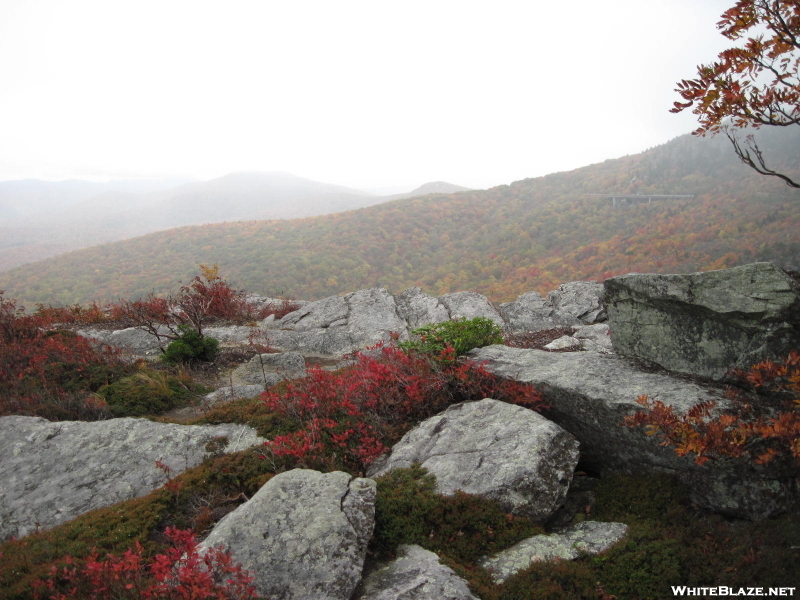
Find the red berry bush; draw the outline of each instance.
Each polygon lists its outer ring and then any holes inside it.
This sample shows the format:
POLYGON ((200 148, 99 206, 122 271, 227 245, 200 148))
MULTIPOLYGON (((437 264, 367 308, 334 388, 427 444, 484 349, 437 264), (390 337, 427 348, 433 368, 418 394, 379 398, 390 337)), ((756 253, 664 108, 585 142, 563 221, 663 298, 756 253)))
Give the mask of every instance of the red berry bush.
POLYGON ((449 346, 436 356, 390 347, 380 347, 355 355, 355 364, 334 373, 317 368, 309 369, 307 377, 287 383, 284 388, 265 392, 262 396, 269 409, 285 418, 290 424, 291 432, 276 436, 268 443, 265 458, 282 458, 288 461, 287 466, 301 465, 321 469, 338 469, 360 473, 413 425, 457 402, 491 397, 536 409, 545 408, 540 394, 531 386, 504 380, 491 374, 481 365, 469 360, 456 360, 455 351, 449 346))

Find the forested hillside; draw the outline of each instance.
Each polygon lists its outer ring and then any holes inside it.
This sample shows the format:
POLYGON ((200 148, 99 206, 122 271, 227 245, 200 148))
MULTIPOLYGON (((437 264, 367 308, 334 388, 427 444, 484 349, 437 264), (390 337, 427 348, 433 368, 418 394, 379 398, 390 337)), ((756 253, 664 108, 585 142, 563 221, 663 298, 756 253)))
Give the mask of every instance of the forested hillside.
MULTIPOLYGON (((683 136, 643 153, 491 189, 404 199, 343 213, 289 221, 254 221, 185 227, 78 251, 0 274, 0 289, 25 304, 101 301, 165 291, 178 279, 189 280, 198 263, 218 264, 222 273, 239 287, 267 294, 312 299, 379 285, 395 293, 415 284, 435 295, 465 289, 480 292, 499 302, 530 290, 545 292, 568 280, 597 279, 631 271, 676 273, 719 268, 767 259, 793 269, 800 265, 800 194, 776 180, 758 175, 739 163, 725 139, 683 136), (692 199, 667 199, 613 206, 611 199, 593 194, 689 194, 692 199)), ((779 132, 761 140, 768 159, 787 172, 800 172, 800 136, 779 132)))

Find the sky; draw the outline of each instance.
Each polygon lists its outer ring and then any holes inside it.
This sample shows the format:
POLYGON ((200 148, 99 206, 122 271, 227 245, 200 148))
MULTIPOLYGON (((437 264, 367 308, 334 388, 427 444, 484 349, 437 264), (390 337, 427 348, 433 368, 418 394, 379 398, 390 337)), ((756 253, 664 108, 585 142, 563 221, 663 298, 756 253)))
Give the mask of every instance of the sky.
POLYGON ((695 76, 697 64, 711 62, 729 43, 714 27, 733 0, 657 0, 485 1, 217 0, 0 0, 0 179, 114 179, 188 177, 205 180, 236 171, 286 171, 309 179, 363 189, 409 189, 430 181, 443 181, 481 189, 644 151, 696 128, 694 114, 670 114, 676 81, 695 76))

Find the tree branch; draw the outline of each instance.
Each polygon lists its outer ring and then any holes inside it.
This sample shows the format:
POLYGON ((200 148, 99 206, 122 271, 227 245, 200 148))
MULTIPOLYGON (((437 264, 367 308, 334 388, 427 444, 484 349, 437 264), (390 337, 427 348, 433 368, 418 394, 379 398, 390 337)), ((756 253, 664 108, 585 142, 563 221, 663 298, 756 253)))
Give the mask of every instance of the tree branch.
POLYGON ((767 167, 761 151, 755 142, 752 134, 746 137, 747 148, 744 148, 736 137, 727 129, 722 129, 732 144, 735 152, 742 162, 746 164, 759 173, 763 175, 774 176, 780 178, 790 187, 800 189, 800 184, 785 175, 772 170, 767 167))

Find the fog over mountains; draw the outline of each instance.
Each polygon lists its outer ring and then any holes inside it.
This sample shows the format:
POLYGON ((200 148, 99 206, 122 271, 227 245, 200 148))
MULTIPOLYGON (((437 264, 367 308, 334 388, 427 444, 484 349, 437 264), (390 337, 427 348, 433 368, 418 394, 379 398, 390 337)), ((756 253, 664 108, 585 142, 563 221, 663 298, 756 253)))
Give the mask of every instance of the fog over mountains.
POLYGON ((428 183, 409 192, 379 197, 359 190, 312 181, 283 172, 240 172, 203 182, 188 182, 184 180, 137 180, 102 183, 73 180, 54 182, 31 180, 0 182, 0 271, 61 254, 69 251, 182 226, 245 220, 293 219, 341 212, 396 199, 434 193, 452 193, 466 188, 443 182, 428 183))

